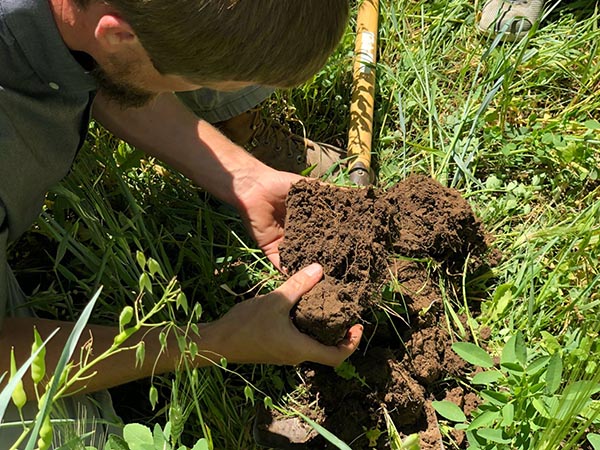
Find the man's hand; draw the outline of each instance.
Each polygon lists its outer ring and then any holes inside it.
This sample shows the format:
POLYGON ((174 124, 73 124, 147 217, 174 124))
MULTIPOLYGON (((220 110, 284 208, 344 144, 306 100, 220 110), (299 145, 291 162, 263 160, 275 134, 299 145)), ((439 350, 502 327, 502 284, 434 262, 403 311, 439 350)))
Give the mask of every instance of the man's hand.
POLYGON ((348 332, 346 338, 335 346, 326 346, 300 332, 294 325, 290 317, 290 311, 303 294, 309 291, 322 277, 322 267, 317 264, 312 264, 294 275, 279 288, 269 294, 245 301, 235 306, 219 320, 202 326, 199 347, 206 350, 204 355, 218 361, 221 354, 231 362, 242 363, 260 363, 293 365, 306 361, 310 361, 336 367, 355 351, 360 341, 363 329, 362 325, 354 325, 348 332))
POLYGON ((286 197, 291 185, 301 179, 300 175, 272 170, 263 170, 260 177, 243 180, 240 183, 246 187, 238 188, 239 198, 238 208, 251 235, 272 263, 281 271, 278 246, 283 239, 286 212, 285 203, 286 197))

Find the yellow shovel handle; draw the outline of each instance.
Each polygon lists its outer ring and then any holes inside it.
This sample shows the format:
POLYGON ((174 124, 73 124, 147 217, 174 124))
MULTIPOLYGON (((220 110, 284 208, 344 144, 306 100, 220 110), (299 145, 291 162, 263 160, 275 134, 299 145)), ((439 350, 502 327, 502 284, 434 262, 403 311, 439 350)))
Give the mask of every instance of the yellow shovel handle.
POLYGON ((379 7, 379 0, 364 0, 359 7, 357 19, 357 30, 354 65, 353 70, 352 99, 350 107, 350 123, 347 154, 352 159, 349 167, 350 179, 358 185, 368 185, 370 181, 371 148, 372 142, 375 86, 375 68, 377 48, 377 38, 379 7))

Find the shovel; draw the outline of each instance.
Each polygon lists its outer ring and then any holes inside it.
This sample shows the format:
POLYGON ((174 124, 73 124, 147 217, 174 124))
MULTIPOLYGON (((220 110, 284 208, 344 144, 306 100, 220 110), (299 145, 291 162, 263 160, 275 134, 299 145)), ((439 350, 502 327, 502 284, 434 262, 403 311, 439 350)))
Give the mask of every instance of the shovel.
POLYGON ((379 7, 379 0, 364 0, 359 8, 357 19, 357 30, 354 67, 353 71, 352 98, 350 108, 350 123, 347 154, 351 161, 349 165, 349 176, 351 181, 360 186, 367 186, 372 182, 371 152, 373 129, 374 101, 375 89, 375 67, 377 47, 377 38, 379 7))
MULTIPOLYGON (((379 6, 379 0, 364 0, 359 7, 357 18, 357 31, 353 72, 352 97, 350 108, 350 123, 347 154, 351 162, 349 166, 349 176, 351 181, 360 186, 368 186, 373 179, 371 165, 371 153, 373 125, 375 82, 375 68, 379 6)), ((298 417, 275 418, 262 405, 258 408, 253 430, 254 441, 259 445, 275 449, 285 450, 314 449, 311 443, 318 433, 298 417)))

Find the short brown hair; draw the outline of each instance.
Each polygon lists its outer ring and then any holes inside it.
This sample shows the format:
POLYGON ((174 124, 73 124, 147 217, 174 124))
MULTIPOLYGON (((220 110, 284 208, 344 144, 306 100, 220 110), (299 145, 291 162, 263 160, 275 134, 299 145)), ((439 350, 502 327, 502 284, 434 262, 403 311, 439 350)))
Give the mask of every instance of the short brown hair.
MULTIPOLYGON (((337 45, 345 29, 349 13, 349 0, 108 0, 131 26, 151 58, 157 70, 162 73, 182 76, 196 82, 241 81, 280 87, 289 87, 302 83, 320 69, 337 45)), ((74 0, 83 5, 91 0, 74 0)))

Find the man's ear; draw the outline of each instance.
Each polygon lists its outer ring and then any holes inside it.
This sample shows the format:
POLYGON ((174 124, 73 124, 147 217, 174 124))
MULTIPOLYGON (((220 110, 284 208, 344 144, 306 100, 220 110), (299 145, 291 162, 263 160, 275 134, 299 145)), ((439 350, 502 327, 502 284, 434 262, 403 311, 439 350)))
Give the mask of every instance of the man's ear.
POLYGON ((129 47, 139 45, 137 37, 130 25, 123 19, 117 15, 113 14, 103 14, 98 20, 94 33, 97 42, 107 53, 116 53, 120 51, 125 47, 129 47))

